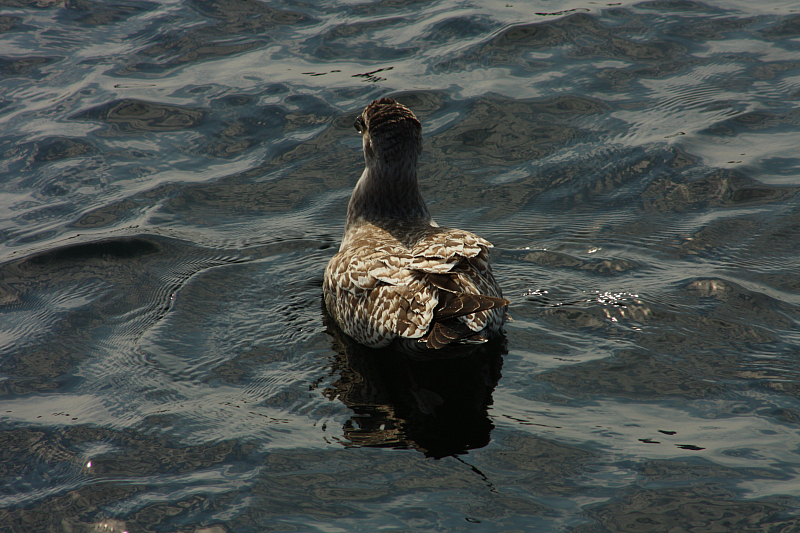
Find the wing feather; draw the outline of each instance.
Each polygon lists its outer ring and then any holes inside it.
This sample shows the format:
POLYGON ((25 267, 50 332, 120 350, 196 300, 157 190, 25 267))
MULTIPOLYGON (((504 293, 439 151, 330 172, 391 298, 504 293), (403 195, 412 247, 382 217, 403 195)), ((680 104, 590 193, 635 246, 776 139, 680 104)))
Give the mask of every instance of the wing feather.
POLYGON ((466 231, 434 227, 419 228, 401 240, 383 229, 372 226, 350 237, 348 247, 338 252, 331 260, 326 269, 323 289, 328 310, 345 332, 361 343, 371 346, 384 346, 397 338, 418 339, 430 348, 438 348, 453 343, 486 341, 479 333, 485 329, 497 329, 502 323, 509 300, 504 299, 492 275, 488 260, 489 242, 466 231))

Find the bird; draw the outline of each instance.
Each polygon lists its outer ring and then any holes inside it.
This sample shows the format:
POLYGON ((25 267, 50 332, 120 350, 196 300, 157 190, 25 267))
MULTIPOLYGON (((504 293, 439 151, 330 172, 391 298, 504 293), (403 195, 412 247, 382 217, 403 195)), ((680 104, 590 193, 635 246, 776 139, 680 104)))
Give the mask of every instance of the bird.
POLYGON ((433 220, 419 189, 417 163, 422 150, 422 124, 409 108, 390 98, 381 98, 368 105, 355 121, 354 127, 362 136, 365 168, 352 193, 348 205, 343 238, 339 249, 326 266, 323 284, 324 305, 338 327, 360 344, 372 348, 391 347, 404 351, 433 353, 448 348, 481 344, 501 332, 510 302, 503 297, 488 260, 490 242, 468 231, 440 226, 433 220))

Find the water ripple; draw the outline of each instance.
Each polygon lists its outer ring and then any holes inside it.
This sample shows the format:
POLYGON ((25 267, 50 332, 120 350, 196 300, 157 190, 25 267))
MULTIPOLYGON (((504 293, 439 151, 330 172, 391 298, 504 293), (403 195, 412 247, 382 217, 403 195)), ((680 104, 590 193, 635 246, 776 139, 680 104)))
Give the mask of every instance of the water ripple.
POLYGON ((793 2, 549 2, 546 9, 525 3, 424 1, 273 3, 248 0, 184 1, 6 0, 0 19, 0 416, 1 530, 193 530, 215 532, 278 529, 373 531, 379 528, 434 531, 493 527, 504 530, 591 531, 648 523, 650 529, 797 530, 797 451, 800 297, 798 270, 798 16, 793 2), (392 96, 416 111, 426 139, 419 169, 422 191, 438 223, 473 231, 492 241, 494 272, 511 304, 505 342, 464 359, 424 362, 359 349, 327 322, 320 295, 323 266, 337 249, 349 194, 363 167, 360 138, 351 126, 363 106, 381 96, 392 96))

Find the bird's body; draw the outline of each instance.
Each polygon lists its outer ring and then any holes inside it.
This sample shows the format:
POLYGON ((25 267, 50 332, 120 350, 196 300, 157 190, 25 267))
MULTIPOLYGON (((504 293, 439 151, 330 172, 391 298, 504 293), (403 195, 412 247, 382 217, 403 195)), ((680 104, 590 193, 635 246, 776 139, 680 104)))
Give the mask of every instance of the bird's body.
POLYGON ((370 104, 355 123, 363 138, 366 167, 350 199, 344 236, 339 251, 328 263, 325 273, 323 291, 327 311, 343 331, 365 346, 380 347, 395 343, 404 348, 438 349, 453 345, 483 342, 502 328, 508 303, 494 279, 488 260, 489 242, 467 231, 439 227, 431 218, 417 185, 417 160, 421 150, 421 125, 411 111, 393 100, 383 99, 370 104))

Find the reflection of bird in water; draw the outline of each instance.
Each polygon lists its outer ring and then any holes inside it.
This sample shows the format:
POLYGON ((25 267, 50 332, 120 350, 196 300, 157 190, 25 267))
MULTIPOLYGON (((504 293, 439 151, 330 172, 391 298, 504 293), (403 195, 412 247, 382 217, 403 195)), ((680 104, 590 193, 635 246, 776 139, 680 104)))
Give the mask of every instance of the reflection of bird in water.
POLYGON ((354 190, 349 203, 344 235, 340 249, 327 265, 323 289, 327 310, 342 330, 362 344, 373 347, 392 346, 409 351, 419 351, 481 344, 501 330, 508 304, 494 278, 488 260, 489 242, 467 231, 439 227, 431 218, 417 184, 417 160, 422 148, 421 124, 409 109, 393 100, 384 98, 369 105, 355 122, 356 129, 362 133, 366 167, 354 190))
POLYGON ((436 458, 458 455, 488 445, 494 427, 488 415, 494 389, 500 379, 503 357, 506 352, 504 335, 498 336, 457 358, 417 358, 390 348, 370 348, 359 344, 343 333, 323 309, 323 319, 333 340, 333 347, 337 354, 332 370, 337 379, 322 391, 328 399, 341 401, 355 413, 344 425, 345 446, 412 448, 436 458))

